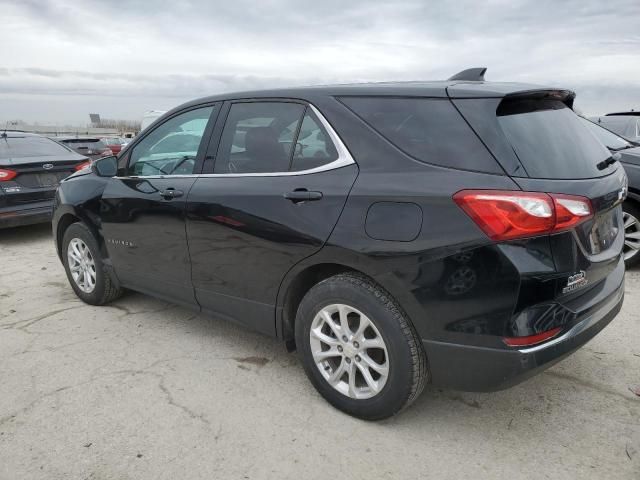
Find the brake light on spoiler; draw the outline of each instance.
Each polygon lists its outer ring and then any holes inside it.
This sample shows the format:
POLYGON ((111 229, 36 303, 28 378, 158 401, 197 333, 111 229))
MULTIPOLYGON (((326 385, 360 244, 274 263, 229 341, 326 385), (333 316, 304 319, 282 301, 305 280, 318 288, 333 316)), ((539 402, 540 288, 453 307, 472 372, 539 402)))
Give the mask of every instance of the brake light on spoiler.
POLYGON ((594 215, 590 200, 585 197, 551 193, 512 191, 480 190, 464 190, 454 194, 453 199, 492 240, 502 241, 554 233, 571 229, 594 215))

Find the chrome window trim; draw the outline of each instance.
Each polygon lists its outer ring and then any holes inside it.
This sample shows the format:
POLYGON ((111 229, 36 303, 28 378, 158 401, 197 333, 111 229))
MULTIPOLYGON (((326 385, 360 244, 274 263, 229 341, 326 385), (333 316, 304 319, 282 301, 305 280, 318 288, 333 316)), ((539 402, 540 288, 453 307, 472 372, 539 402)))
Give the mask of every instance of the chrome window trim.
POLYGON ((338 169, 356 163, 347 148, 338 135, 326 119, 316 107, 309 103, 308 105, 320 121, 327 132, 338 154, 338 158, 332 162, 310 169, 291 172, 267 172, 245 173, 212 173, 176 175, 164 175, 113 177, 120 179, 153 179, 176 178, 220 178, 227 177, 231 178, 242 177, 277 177, 306 175, 338 169))

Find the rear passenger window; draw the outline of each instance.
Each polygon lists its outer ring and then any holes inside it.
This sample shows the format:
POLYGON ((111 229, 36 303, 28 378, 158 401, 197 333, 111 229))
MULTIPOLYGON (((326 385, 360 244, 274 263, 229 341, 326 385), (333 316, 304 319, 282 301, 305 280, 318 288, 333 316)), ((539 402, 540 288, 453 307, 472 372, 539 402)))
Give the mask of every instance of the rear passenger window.
POLYGON ((232 103, 224 128, 214 168, 214 173, 230 174, 237 173, 251 173, 284 172, 289 171, 295 140, 306 106, 297 103, 275 102, 232 103))
POLYGON ((380 134, 402 151, 418 160, 437 165, 453 168, 494 173, 502 172, 496 162, 448 99, 420 98, 381 97, 341 97, 341 101, 380 134))

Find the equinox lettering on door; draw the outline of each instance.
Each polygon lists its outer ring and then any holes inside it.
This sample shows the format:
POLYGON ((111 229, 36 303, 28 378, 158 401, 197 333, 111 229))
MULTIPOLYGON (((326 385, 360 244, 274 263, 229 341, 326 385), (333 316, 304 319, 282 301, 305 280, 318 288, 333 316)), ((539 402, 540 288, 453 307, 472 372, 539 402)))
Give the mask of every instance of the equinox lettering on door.
POLYGON ((135 248, 136 244, 132 242, 129 241, 116 239, 106 238, 106 242, 117 246, 122 246, 130 248, 135 248))

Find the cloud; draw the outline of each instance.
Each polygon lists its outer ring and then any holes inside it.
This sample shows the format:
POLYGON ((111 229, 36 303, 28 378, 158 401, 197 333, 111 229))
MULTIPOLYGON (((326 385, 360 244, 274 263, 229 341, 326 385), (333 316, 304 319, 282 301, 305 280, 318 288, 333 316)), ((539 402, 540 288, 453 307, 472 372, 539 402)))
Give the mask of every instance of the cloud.
POLYGON ((43 0, 0 1, 3 23, 0 32, 0 92, 5 103, 0 119, 15 118, 33 120, 59 118, 64 121, 84 121, 83 104, 89 97, 98 99, 104 116, 140 115, 150 102, 174 105, 191 98, 226 91, 290 85, 361 81, 441 79, 469 66, 487 66, 489 80, 526 82, 565 86, 578 92, 577 106, 591 114, 639 106, 640 34, 636 34, 640 8, 638 0, 601 1, 501 0, 448 2, 345 0, 306 1, 302 0, 167 1, 43 0), (34 98, 53 97, 52 106, 29 119, 24 111, 34 111, 34 98))

